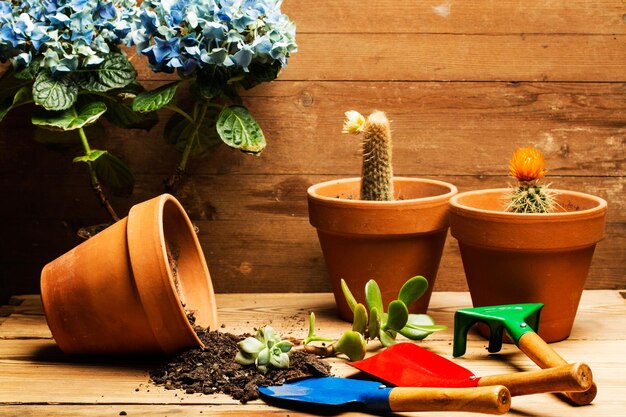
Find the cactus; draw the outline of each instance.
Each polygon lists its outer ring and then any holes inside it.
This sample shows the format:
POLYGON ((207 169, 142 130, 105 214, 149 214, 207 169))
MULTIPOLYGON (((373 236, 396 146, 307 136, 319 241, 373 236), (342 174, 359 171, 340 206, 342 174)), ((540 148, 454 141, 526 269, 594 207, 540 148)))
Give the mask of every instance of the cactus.
POLYGON ((542 185, 537 182, 546 174, 544 157, 542 153, 534 148, 530 147, 517 149, 513 154, 510 164, 510 175, 517 180, 517 184, 510 188, 509 202, 506 211, 518 213, 546 213, 551 211, 555 208, 554 193, 549 190, 549 185, 542 185))
POLYGON ((363 157, 361 191, 360 200, 383 201, 389 201, 394 200, 393 173, 392 164, 392 145, 390 124, 385 114, 380 111, 375 111, 366 119, 356 111, 348 111, 342 132, 363 135, 363 157))

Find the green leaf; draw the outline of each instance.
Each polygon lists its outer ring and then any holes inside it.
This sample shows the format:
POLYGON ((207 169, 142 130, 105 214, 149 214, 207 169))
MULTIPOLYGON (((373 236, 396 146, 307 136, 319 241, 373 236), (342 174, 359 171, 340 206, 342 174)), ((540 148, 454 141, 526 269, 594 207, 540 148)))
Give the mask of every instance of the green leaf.
POLYGON ((31 120, 34 125, 53 130, 62 130, 66 131, 76 129, 90 125, 96 122, 102 114, 106 112, 107 108, 105 104, 101 102, 91 102, 82 107, 78 113, 71 109, 60 112, 55 112, 42 110, 36 111, 33 115, 31 120))
POLYGON ((132 110, 132 105, 134 97, 141 92, 145 91, 140 84, 132 83, 123 88, 110 91, 105 94, 91 95, 84 95, 88 100, 95 101, 101 100, 107 105, 107 111, 104 115, 108 121, 117 126, 124 128, 149 130, 157 124, 159 120, 157 113, 139 113, 132 110))
POLYGON ((249 89, 261 83, 269 82, 277 78, 282 66, 277 62, 271 65, 258 63, 254 63, 249 67, 250 71, 244 74, 244 78, 240 82, 241 86, 245 88, 245 89, 249 89))
POLYGON ((79 71, 76 81, 81 88, 90 92, 105 92, 113 89, 122 88, 132 83, 135 79, 137 75, 132 65, 125 54, 121 53, 114 53, 109 55, 103 63, 96 67, 79 71))
POLYGON ((21 80, 30 80, 34 79, 39 70, 40 66, 40 60, 35 60, 31 62, 29 66, 21 70, 14 73, 15 78, 21 80))
POLYGON ((32 92, 35 103, 43 107, 48 110, 58 111, 70 108, 76 101, 78 94, 78 87, 74 81, 68 76, 60 76, 55 78, 47 71, 42 71, 37 76, 33 85, 32 92))
POLYGON ((336 352, 344 354, 352 361, 360 360, 364 358, 366 351, 366 344, 362 334, 354 331, 346 331, 333 346, 333 348, 336 352))
POLYGON ((354 317, 353 321, 352 330, 362 334, 366 331, 368 317, 367 314, 367 310, 363 304, 360 303, 355 306, 354 312, 354 317))
POLYGON ((396 334, 392 331, 386 331, 381 329, 379 333, 379 339, 383 345, 383 346, 388 347, 393 345, 397 342, 395 340, 396 334))
POLYGON ((140 93, 135 98, 132 105, 132 110, 138 112, 151 112, 160 109, 171 101, 175 95, 178 86, 181 81, 176 81, 160 87, 154 90, 140 93))
POLYGON ((341 279, 341 288, 344 296, 351 311, 354 312, 357 302, 355 298, 351 292, 347 284, 344 279, 341 279))
POLYGON ((265 137, 259 125, 246 108, 242 106, 234 105, 225 107, 220 114, 217 121, 217 132, 224 143, 233 148, 238 149, 245 153, 258 154, 262 152, 266 145, 265 137))
POLYGON ((406 306, 401 300, 395 300, 389 303, 388 310, 388 317, 387 322, 383 325, 383 329, 386 330, 391 329, 397 331, 401 330, 406 324, 408 320, 408 310, 406 306))
POLYGON ((88 154, 81 156, 73 158, 73 162, 83 162, 87 163, 94 162, 106 153, 106 151, 102 150, 92 150, 87 153, 88 154))
POLYGON ((446 326, 435 325, 434 320, 429 315, 423 314, 410 314, 407 323, 404 328, 399 331, 405 337, 412 340, 419 340, 423 339, 434 332, 447 329, 446 326))
POLYGON ((32 94, 32 90, 31 86, 22 86, 12 98, 8 97, 0 102, 0 123, 9 111, 15 108, 33 101, 32 94))
POLYGON ((373 340, 379 334, 381 326, 381 319, 378 308, 372 308, 370 311, 369 325, 368 330, 368 337, 373 340))
POLYGON ((401 288, 398 295, 398 299, 402 301, 408 308, 418 299, 425 293, 428 287, 428 281, 422 276, 416 276, 409 279, 401 288))
POLYGON ((254 337, 249 337, 237 343, 239 349, 249 354, 258 354, 262 349, 266 347, 263 343, 254 337))
POLYGON ((365 286, 365 296, 367 304, 370 310, 374 308, 378 309, 380 313, 384 311, 381 292, 379 287, 377 283, 373 280, 369 280, 365 286))
POLYGON ((134 177, 128 166, 121 160, 114 155, 107 151, 103 151, 105 152, 93 162, 92 166, 103 185, 109 189, 115 194, 125 196, 132 193, 134 186, 134 177))
MULTIPOLYGON (((36 128, 34 134, 34 139, 38 142, 49 146, 61 148, 80 144, 80 137, 76 131, 54 131, 44 128, 36 128)), ((99 123, 94 123, 94 124, 85 128, 85 132, 90 139, 104 137, 105 133, 104 127, 99 123)))
MULTIPOLYGON (((208 152, 217 146, 222 143, 215 128, 215 121, 218 115, 216 109, 209 109, 206 113, 204 118, 201 122, 198 133, 198 137, 191 150, 191 156, 200 156, 208 152)), ((164 129, 164 138, 167 143, 174 145, 179 151, 183 151, 194 130, 194 126, 187 118, 175 112, 168 121, 164 129)))
POLYGON ((435 323, 431 316, 430 316, 426 314, 409 314, 408 320, 407 321, 407 325, 423 326, 426 325, 434 325, 435 323))

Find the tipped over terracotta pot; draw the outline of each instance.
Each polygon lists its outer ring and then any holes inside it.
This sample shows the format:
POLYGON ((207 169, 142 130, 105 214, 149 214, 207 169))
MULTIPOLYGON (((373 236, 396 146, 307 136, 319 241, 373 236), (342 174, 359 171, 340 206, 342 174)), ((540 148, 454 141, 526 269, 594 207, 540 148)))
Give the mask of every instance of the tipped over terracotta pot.
POLYGON ((429 282, 429 289, 409 310, 414 313, 426 313, 438 269, 448 229, 448 201, 457 191, 455 186, 446 182, 415 178, 394 177, 395 201, 359 201, 360 177, 329 181, 311 186, 308 190, 309 222, 316 227, 340 317, 346 320, 352 320, 352 315, 341 289, 340 279, 345 280, 358 302, 365 303, 364 286, 368 280, 375 279, 380 286, 385 307, 398 296, 398 291, 409 278, 418 275, 424 276, 429 282))
POLYGON ((603 238, 607 205, 606 201, 593 195, 563 190, 553 190, 558 209, 550 213, 515 213, 503 211, 509 189, 491 189, 459 193, 450 200, 450 223, 451 233, 458 241, 464 268, 474 307, 521 303, 543 303, 538 333, 547 343, 566 339, 570 334, 596 244, 603 238))
POLYGON ((63 352, 70 354, 135 354, 139 353, 170 354, 189 348, 203 346, 188 320, 188 314, 193 314, 195 324, 215 329, 217 325, 215 298, 206 262, 192 225, 180 203, 171 195, 165 194, 131 207, 129 215, 45 266, 41 276, 41 289, 44 312, 54 339, 63 352))

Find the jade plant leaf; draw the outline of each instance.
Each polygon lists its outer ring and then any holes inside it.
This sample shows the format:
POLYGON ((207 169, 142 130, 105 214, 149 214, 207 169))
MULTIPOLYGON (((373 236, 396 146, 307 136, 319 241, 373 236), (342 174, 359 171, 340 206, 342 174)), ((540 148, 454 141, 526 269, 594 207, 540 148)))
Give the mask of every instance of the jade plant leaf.
POLYGON ((407 322, 403 329, 400 330, 399 333, 411 340, 420 340, 426 337, 436 331, 446 330, 447 326, 436 325, 433 319, 429 315, 423 314, 410 314, 407 322))
POLYGON ((397 331, 401 330, 407 323, 409 314, 406 306, 401 300, 395 300, 389 303, 388 310, 388 315, 387 322, 383 325, 383 329, 386 330, 391 329, 397 331))
POLYGON ((369 280, 365 286, 365 296, 367 304, 370 310, 376 307, 380 312, 384 311, 381 292, 379 287, 375 280, 369 280))
POLYGON ((101 102, 93 102, 85 105, 77 112, 73 109, 69 109, 64 111, 51 111, 39 110, 34 113, 31 120, 34 125, 53 130, 63 130, 65 131, 77 129, 90 125, 96 122, 102 114, 106 112, 107 108, 105 104, 101 102))
POLYGON ((229 106, 223 108, 218 118, 216 127, 219 135, 223 142, 233 148, 241 150, 242 152, 256 155, 261 153, 267 144, 263 133, 257 122, 245 107, 237 105, 229 106))
POLYGON ((357 302, 355 298, 351 292, 347 284, 344 279, 341 279, 341 286, 343 294, 351 311, 355 312, 354 311, 357 304, 357 302))
POLYGON ((370 311, 369 325, 368 330, 368 338, 375 339, 378 335, 380 331, 381 325, 381 319, 379 311, 377 308, 372 308, 370 311))
POLYGON ((396 335, 394 331, 390 330, 383 330, 381 329, 378 336, 383 346, 387 347, 392 345, 396 343, 395 339, 396 335))
POLYGON ((366 343, 362 334, 355 331, 346 331, 333 346, 334 350, 337 352, 345 354, 352 361, 360 360, 364 358, 366 351, 366 343))
POLYGON ((428 281, 422 276, 415 276, 407 281, 401 288, 399 292, 398 299, 402 301, 408 307, 410 306, 425 293, 428 287, 428 281))
POLYGON ((60 76, 55 78, 47 71, 42 71, 37 76, 32 88, 33 98, 36 104, 41 106, 48 110, 56 111, 69 109, 74 104, 78 96, 78 85, 68 76, 60 76))
POLYGON ((363 304, 359 303, 356 306, 354 310, 354 318, 353 323, 352 330, 362 334, 365 332, 367 325, 367 310, 363 304))
POLYGON ((174 98, 177 88, 181 81, 176 81, 157 88, 156 90, 141 92, 135 97, 132 104, 132 110, 138 112, 142 112, 142 113, 155 111, 160 109, 169 103, 174 98))

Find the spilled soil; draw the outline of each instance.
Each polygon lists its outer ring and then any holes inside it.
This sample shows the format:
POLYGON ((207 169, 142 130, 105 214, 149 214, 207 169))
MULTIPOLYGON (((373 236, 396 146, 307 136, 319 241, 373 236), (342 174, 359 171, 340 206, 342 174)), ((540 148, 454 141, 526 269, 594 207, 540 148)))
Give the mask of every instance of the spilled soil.
POLYGON ((258 386, 279 385, 290 379, 313 375, 318 376, 330 374, 330 366, 313 355, 297 350, 290 355, 290 367, 286 369, 271 369, 265 374, 258 372, 254 365, 243 366, 234 361, 238 348, 236 343, 250 335, 236 335, 214 331, 208 331, 196 326, 195 330, 199 337, 205 345, 204 349, 197 348, 188 350, 170 359, 158 367, 150 370, 150 376, 153 382, 168 389, 182 389, 188 394, 200 393, 207 394, 224 393, 244 403, 258 398, 258 386))

